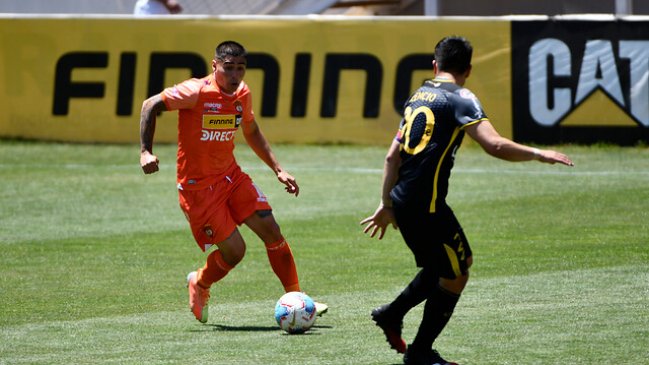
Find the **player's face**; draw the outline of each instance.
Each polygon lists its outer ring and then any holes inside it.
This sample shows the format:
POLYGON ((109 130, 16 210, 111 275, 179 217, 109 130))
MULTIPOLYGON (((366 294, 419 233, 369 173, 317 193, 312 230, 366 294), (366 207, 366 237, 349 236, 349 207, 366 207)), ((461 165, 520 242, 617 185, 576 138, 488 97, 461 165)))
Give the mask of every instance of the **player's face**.
POLYGON ((230 94, 236 91, 244 77, 246 69, 246 58, 241 56, 236 57, 232 56, 227 56, 222 59, 217 59, 213 60, 212 65, 216 81, 221 89, 225 92, 230 94))

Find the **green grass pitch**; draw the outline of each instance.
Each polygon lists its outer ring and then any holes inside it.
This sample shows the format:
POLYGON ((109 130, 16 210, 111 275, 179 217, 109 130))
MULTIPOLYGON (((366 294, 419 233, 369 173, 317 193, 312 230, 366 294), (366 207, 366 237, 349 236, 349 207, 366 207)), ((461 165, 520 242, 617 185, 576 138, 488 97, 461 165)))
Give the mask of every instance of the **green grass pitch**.
MULTIPOLYGON (((269 197, 277 219, 294 251, 303 288, 315 299, 330 304, 330 310, 307 335, 284 335, 274 321, 273 308, 283 290, 270 269, 262 244, 245 228, 241 229, 248 243, 247 257, 224 280, 213 287, 209 323, 198 324, 187 307, 185 274, 203 264, 205 256, 196 246, 178 205, 175 187, 175 146, 159 145, 154 148, 161 160, 161 172, 145 177, 139 169, 139 147, 132 145, 80 145, 0 141, 0 364, 399 364, 403 360, 389 347, 369 317, 370 309, 392 299, 415 273, 413 260, 397 231, 390 229, 382 242, 363 235, 358 221, 372 213, 379 202, 382 165, 386 147, 274 145, 274 151, 286 169, 295 175, 302 189, 298 198, 287 195, 270 171, 243 145, 237 147, 238 160, 269 197)), ((459 151, 448 200, 464 227, 474 252, 472 277, 451 321, 435 345, 444 356, 465 365, 649 364, 649 152, 646 148, 588 147, 568 146, 560 148, 575 160, 575 168, 534 163, 508 163, 491 158, 471 144, 459 151)), ((420 305, 405 320, 404 336, 409 342, 415 334, 422 310, 420 305)))

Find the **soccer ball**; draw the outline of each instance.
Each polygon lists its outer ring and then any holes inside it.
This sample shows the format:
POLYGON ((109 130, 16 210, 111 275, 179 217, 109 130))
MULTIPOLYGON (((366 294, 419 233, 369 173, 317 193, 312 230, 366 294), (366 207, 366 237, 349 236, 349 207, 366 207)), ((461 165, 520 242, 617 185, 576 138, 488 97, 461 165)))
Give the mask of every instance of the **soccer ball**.
POLYGON ((314 301, 307 295, 301 292, 288 292, 281 297, 277 302, 275 308, 275 318, 280 328, 290 334, 298 334, 303 333, 310 329, 316 320, 316 310, 314 301))

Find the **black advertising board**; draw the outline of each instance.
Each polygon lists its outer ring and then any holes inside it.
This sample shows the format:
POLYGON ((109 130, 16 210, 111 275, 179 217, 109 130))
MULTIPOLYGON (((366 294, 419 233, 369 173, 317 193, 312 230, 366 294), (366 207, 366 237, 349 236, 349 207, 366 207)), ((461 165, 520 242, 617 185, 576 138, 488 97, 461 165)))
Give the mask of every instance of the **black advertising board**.
POLYGON ((622 145, 633 145, 639 143, 649 143, 649 21, 601 20, 555 20, 533 21, 512 21, 512 77, 513 139, 525 143, 553 144, 562 143, 612 143, 622 145))

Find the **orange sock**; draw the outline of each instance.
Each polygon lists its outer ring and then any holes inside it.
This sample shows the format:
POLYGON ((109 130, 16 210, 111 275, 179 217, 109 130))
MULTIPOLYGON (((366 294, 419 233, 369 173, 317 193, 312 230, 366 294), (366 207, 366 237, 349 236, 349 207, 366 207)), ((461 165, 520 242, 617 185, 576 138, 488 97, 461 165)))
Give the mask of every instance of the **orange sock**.
POLYGON ((297 271, 293 255, 288 243, 284 238, 274 243, 268 244, 266 245, 267 253, 271 266, 274 272, 280 280, 286 292, 295 291, 300 291, 300 289, 297 271))
POLYGON ((204 267, 198 271, 198 283, 201 287, 208 288, 214 283, 222 279, 233 267, 228 264, 224 261, 221 252, 218 250, 216 250, 210 254, 207 259, 204 267))

